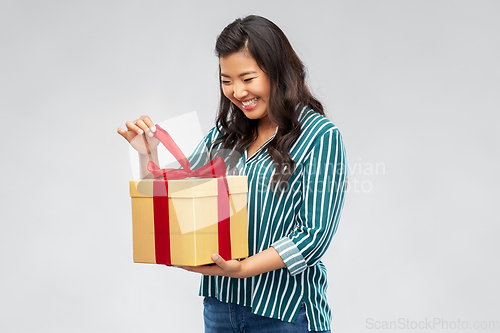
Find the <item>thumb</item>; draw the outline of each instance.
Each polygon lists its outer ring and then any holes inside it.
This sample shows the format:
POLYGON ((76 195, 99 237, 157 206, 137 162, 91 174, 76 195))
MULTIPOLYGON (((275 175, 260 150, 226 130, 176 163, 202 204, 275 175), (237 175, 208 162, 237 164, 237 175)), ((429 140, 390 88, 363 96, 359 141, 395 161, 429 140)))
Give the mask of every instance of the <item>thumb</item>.
POLYGON ((221 256, 217 254, 213 254, 212 256, 212 260, 221 268, 224 269, 226 264, 226 262, 221 256))

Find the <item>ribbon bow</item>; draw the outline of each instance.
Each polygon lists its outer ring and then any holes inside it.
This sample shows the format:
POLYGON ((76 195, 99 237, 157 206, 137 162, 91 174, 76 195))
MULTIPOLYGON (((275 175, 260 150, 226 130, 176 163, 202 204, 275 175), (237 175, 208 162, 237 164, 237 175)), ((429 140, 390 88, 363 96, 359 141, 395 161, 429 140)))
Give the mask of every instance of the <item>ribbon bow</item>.
POLYGON ((182 169, 167 168, 163 169, 159 168, 154 162, 150 161, 147 166, 148 171, 152 173, 156 179, 175 180, 191 177, 217 178, 226 176, 226 166, 223 158, 218 157, 206 164, 192 171, 188 160, 169 134, 162 128, 158 125, 156 125, 157 130, 155 135, 158 139, 169 151, 181 165, 182 169))

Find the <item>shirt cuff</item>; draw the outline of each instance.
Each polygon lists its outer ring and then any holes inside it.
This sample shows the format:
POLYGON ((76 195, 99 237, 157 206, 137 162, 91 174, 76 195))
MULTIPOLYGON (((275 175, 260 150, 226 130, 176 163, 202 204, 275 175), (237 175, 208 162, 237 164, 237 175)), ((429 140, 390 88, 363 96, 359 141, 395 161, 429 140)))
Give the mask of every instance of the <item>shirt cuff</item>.
POLYGON ((271 245, 278 253, 282 259, 288 269, 291 276, 298 274, 303 272, 307 267, 306 263, 303 257, 298 248, 293 241, 291 241, 287 236, 271 244, 271 245))

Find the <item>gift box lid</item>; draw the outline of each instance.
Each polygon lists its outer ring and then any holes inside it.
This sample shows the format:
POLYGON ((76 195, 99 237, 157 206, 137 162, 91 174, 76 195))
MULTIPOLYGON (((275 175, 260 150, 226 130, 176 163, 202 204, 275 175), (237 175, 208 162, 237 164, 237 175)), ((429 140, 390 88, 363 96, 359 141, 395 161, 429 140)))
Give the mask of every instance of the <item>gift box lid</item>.
MULTIPOLYGON (((191 198, 213 196, 217 196, 217 179, 213 178, 202 178, 194 177, 177 180, 172 180, 168 181, 168 196, 172 198, 191 198)), ((153 197, 153 184, 155 180, 151 179, 145 179, 141 180, 130 180, 130 197, 153 197)), ((247 176, 226 176, 230 194, 247 193, 248 191, 247 176)))

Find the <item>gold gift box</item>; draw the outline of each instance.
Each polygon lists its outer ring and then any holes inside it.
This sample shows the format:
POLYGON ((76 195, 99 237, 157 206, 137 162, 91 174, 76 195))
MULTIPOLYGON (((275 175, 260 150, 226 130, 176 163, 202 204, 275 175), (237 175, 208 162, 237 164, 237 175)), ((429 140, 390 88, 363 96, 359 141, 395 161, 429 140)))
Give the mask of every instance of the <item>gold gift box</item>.
MULTIPOLYGON (((168 235, 170 242, 170 265, 176 265, 196 266, 213 263, 212 254, 219 253, 218 208, 218 180, 214 178, 187 178, 185 179, 168 181, 168 208, 169 230, 168 235)), ((158 180, 143 179, 145 180, 130 181, 130 192, 132 204, 133 238, 133 255, 135 263, 158 263, 156 256, 157 247, 163 244, 156 244, 153 190, 153 183, 158 180)), ((247 194, 248 188, 246 176, 226 176, 229 192, 229 206, 231 258, 224 259, 233 259, 244 258, 248 256, 247 201, 247 194)))

